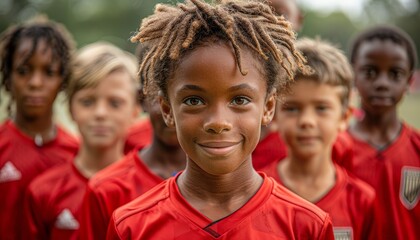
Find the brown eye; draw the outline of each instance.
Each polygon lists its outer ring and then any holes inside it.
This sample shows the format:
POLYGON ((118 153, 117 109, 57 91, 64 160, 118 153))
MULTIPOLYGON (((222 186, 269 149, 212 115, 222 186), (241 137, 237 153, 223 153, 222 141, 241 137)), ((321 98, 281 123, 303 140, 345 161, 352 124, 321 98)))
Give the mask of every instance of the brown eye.
POLYGON ((183 103, 185 103, 187 105, 191 106, 195 106, 204 104, 202 100, 196 97, 192 97, 185 99, 183 103))
POLYGON ((249 103, 251 101, 247 98, 242 96, 238 97, 237 97, 232 100, 232 104, 235 105, 245 105, 249 103))

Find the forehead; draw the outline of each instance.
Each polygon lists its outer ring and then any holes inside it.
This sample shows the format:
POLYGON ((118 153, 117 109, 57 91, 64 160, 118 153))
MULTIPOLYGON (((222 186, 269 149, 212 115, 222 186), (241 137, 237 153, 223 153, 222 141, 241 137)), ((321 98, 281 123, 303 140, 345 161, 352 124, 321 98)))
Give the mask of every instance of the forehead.
POLYGON ((18 64, 22 64, 27 62, 33 57, 36 55, 39 59, 37 60, 41 60, 44 62, 60 64, 56 61, 52 61, 54 56, 53 55, 52 47, 48 46, 46 39, 39 39, 35 47, 35 44, 31 38, 24 38, 18 41, 17 45, 16 50, 14 54, 14 61, 18 64))
POLYGON ((376 39, 369 41, 365 41, 361 43, 358 50, 356 55, 355 62, 362 62, 367 60, 379 62, 388 62, 390 61, 395 62, 399 62, 409 67, 409 59, 406 47, 400 44, 398 44, 390 40, 385 40, 376 39))
POLYGON ((290 92, 285 95, 285 100, 302 101, 320 101, 324 100, 326 101, 335 100, 335 99, 339 101, 341 95, 344 90, 344 86, 334 86, 329 84, 323 83, 319 83, 309 79, 300 79, 293 83, 290 88, 290 92))
POLYGON ((266 79, 261 71, 260 62, 248 51, 242 49, 240 59, 243 70, 247 72, 247 75, 242 75, 239 69, 232 47, 226 44, 222 43, 220 44, 212 44, 198 47, 183 58, 176 69, 174 75, 169 82, 168 84, 188 82, 191 84, 217 84, 218 89, 223 86, 233 84, 231 83, 240 81, 244 83, 253 84, 257 83, 266 86, 266 79))

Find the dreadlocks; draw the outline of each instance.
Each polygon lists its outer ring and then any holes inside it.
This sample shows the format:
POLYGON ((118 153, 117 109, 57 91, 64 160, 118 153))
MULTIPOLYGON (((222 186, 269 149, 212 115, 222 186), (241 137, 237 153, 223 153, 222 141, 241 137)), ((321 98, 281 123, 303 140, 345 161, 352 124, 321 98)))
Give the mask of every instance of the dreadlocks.
POLYGON ((262 61, 267 78, 267 89, 270 90, 274 87, 281 91, 293 77, 296 68, 305 70, 303 57, 294 47, 295 36, 290 24, 281 16, 276 16, 268 5, 254 1, 238 1, 230 0, 220 1, 216 4, 209 4, 199 0, 187 0, 186 3, 180 3, 176 6, 161 4, 156 5, 154 14, 144 19, 137 34, 131 38, 131 42, 149 42, 153 43, 140 66, 140 73, 143 77, 144 90, 146 94, 162 90, 163 94, 167 96, 167 82, 180 60, 187 54, 210 39, 214 40, 214 38, 230 43, 233 48, 238 68, 243 75, 247 74, 241 63, 241 51, 243 45, 262 61))

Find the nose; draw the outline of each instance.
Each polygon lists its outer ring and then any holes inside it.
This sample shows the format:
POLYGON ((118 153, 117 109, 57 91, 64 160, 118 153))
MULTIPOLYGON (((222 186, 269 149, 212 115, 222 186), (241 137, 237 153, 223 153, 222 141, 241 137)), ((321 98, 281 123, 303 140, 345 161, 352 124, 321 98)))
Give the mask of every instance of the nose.
POLYGON ((38 71, 35 71, 30 77, 28 83, 28 85, 32 88, 39 88, 43 83, 43 78, 42 74, 38 71))
POLYGON ((97 101, 95 105, 94 111, 93 109, 96 118, 102 118, 106 115, 108 110, 107 109, 107 104, 102 101, 97 101))
POLYGON ((204 130, 209 133, 216 134, 220 134, 226 131, 230 131, 232 128, 232 124, 230 120, 229 119, 230 113, 229 115, 228 107, 218 105, 220 106, 214 106, 212 110, 208 111, 205 123, 204 124, 204 130))
POLYGON ((300 128, 311 128, 315 126, 316 122, 316 120, 314 110, 310 109, 303 109, 299 117, 298 122, 300 128))
POLYGON ((377 78, 374 82, 374 88, 377 90, 388 90, 390 87, 390 81, 389 76, 385 73, 380 73, 377 78))

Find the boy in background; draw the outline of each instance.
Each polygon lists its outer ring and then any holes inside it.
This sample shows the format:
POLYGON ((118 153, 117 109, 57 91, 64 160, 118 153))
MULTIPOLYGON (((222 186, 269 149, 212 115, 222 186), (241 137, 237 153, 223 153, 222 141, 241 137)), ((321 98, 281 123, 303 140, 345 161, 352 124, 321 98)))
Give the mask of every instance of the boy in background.
POLYGON ((69 80, 71 56, 74 46, 72 38, 64 26, 41 17, 39 17, 28 22, 12 26, 2 33, 0 39, 0 87, 5 89, 11 96, 8 108, 10 118, 0 125, 0 238, 6 240, 20 239, 23 216, 23 207, 24 195, 28 185, 35 177, 54 166, 70 162, 76 154, 78 149, 78 141, 61 127, 56 124, 53 118, 53 105, 58 93, 66 87, 69 80))
POLYGON ((375 192, 368 184, 347 174, 343 168, 334 163, 332 148, 338 134, 345 131, 351 111, 348 106, 353 77, 351 67, 343 53, 338 49, 327 43, 320 40, 313 40, 305 38, 297 41, 297 49, 301 51, 307 59, 307 64, 312 68, 313 72, 309 74, 298 72, 289 92, 283 96, 277 115, 279 130, 287 146, 288 156, 278 163, 274 163, 262 170, 292 191, 307 200, 315 204, 331 216, 334 229, 335 239, 373 239, 372 229, 375 192))
POLYGON ((26 226, 23 230, 24 235, 23 239, 78 239, 79 233, 82 200, 85 193, 89 178, 102 169, 123 158, 123 150, 125 138, 129 128, 133 123, 139 111, 136 99, 137 69, 136 60, 134 56, 108 43, 98 42, 86 46, 79 50, 74 58, 72 72, 67 91, 69 102, 70 113, 78 128, 81 136, 81 142, 79 150, 73 161, 47 171, 38 177, 29 185, 25 203, 25 214, 26 226))
POLYGON ((418 239, 420 235, 419 223, 420 219, 420 133, 402 121, 398 115, 398 104, 410 86, 417 61, 416 48, 410 36, 398 28, 389 26, 375 26, 360 33, 354 40, 351 51, 351 61, 355 75, 355 85, 359 93, 364 117, 355 121, 354 125, 350 126, 348 132, 353 142, 353 160, 347 167, 354 174, 371 185, 376 191, 377 197, 375 221, 382 228, 378 239, 418 239))

